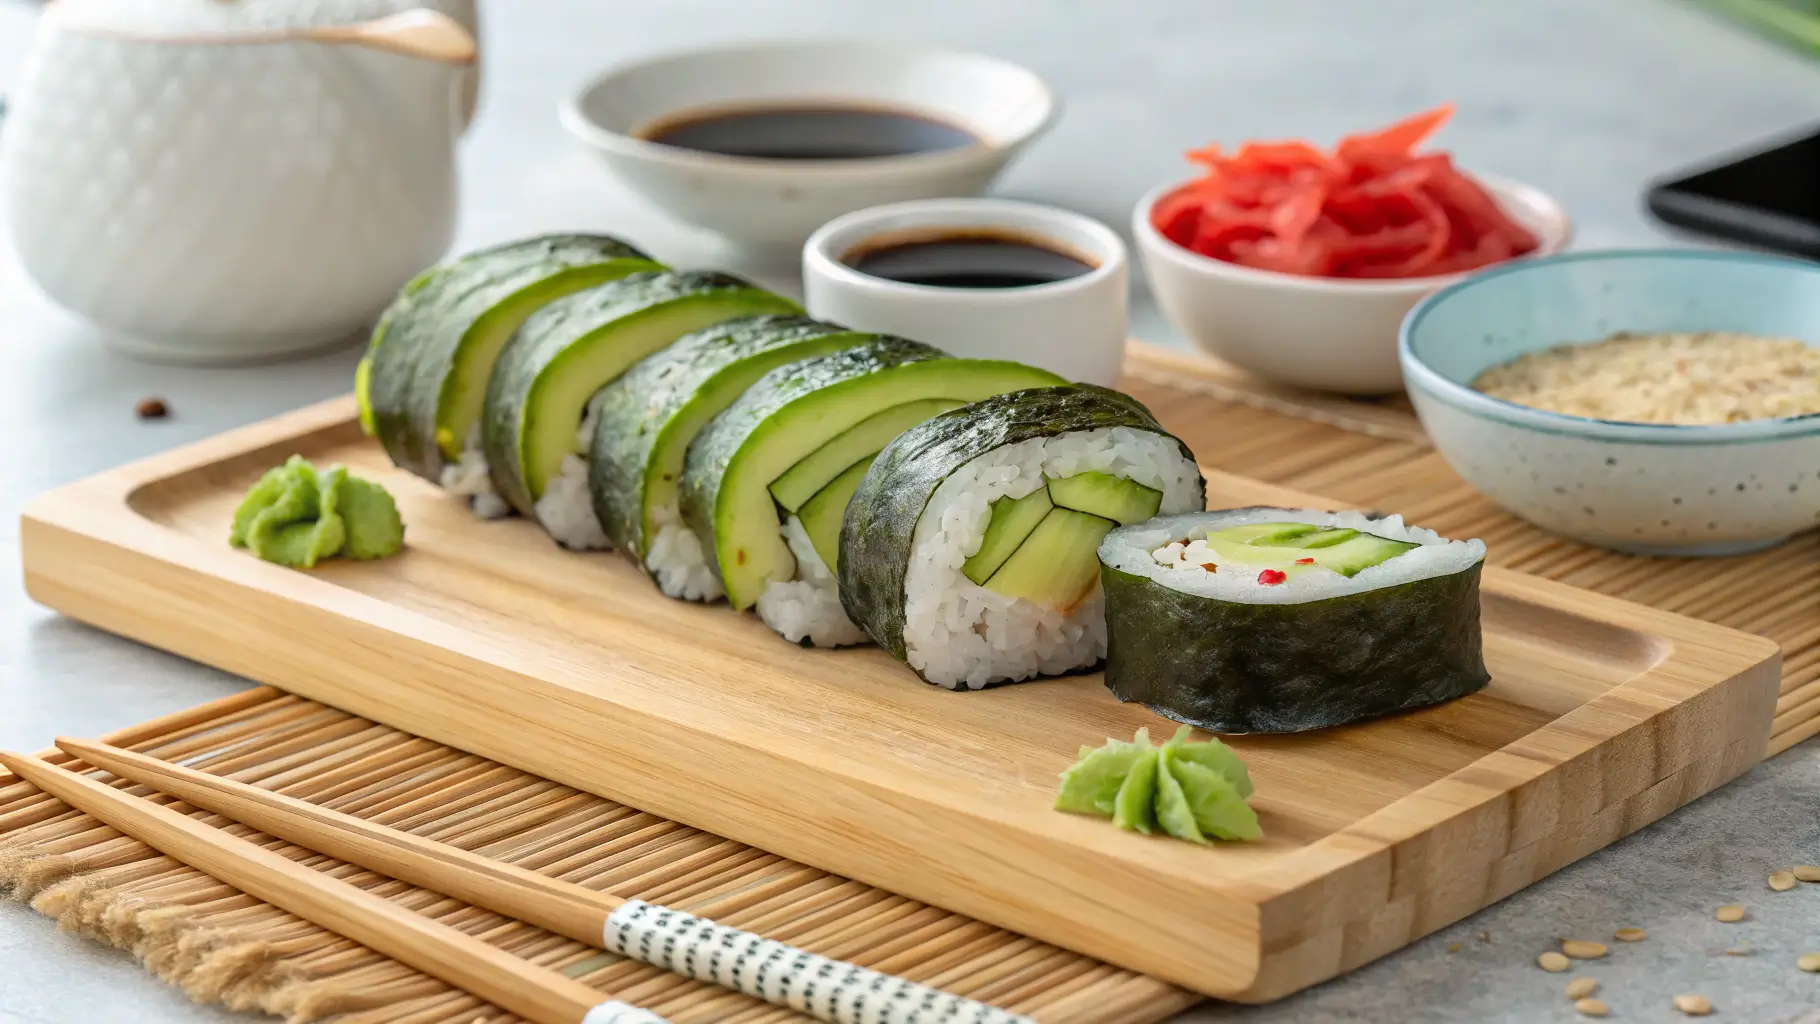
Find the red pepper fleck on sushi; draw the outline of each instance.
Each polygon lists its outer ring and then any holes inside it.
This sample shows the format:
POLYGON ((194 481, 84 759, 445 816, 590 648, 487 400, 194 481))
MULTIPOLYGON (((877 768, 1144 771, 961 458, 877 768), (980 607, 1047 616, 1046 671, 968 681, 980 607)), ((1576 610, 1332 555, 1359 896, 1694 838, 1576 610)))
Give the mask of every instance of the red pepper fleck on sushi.
POLYGON ((1296 559, 1295 564, 1302 565, 1315 564, 1315 559, 1311 557, 1296 559))
POLYGON ((1210 562, 1208 563, 1202 563, 1201 568, 1208 572, 1213 572, 1217 570, 1217 564, 1210 562))
POLYGON ((1258 576, 1258 583, 1266 585, 1276 585, 1285 582, 1287 575, 1282 571, 1274 569, 1263 569, 1258 576))

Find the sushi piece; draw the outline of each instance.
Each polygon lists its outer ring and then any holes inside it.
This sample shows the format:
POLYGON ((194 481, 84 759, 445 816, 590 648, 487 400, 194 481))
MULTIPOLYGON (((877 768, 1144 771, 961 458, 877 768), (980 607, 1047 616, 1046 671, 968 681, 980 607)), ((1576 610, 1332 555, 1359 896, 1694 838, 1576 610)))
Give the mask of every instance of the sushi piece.
POLYGON ((857 488, 839 535, 840 592, 846 611, 870 636, 929 682, 959 690, 1091 668, 1105 655, 1106 639, 1096 553, 1102 539, 1117 525, 1205 507, 1204 482, 1190 450, 1163 429, 1140 402, 1117 392, 1088 385, 1063 385, 1007 393, 937 417, 903 434, 881 453, 857 488))
POLYGON ((769 315, 732 320, 687 335, 633 367, 600 392, 589 454, 589 488, 595 513, 610 542, 645 569, 668 597, 709 602, 724 594, 718 577, 710 570, 701 540, 680 518, 680 485, 687 447, 702 428, 764 374, 777 366, 839 351, 876 337, 804 317, 769 315))
POLYGON ((731 605, 740 610, 754 607, 771 628, 793 642, 830 647, 864 642, 867 637, 843 612, 835 580, 840 519, 870 460, 903 431, 939 413, 1004 392, 1063 383, 1055 374, 1011 362, 952 358, 934 348, 901 338, 882 336, 835 353, 773 368, 709 423, 687 449, 681 504, 685 523, 701 541, 731 605))
POLYGON ((497 492, 518 512, 534 518, 561 544, 575 550, 605 549, 609 544, 588 495, 588 453, 595 434, 593 421, 599 392, 634 364, 686 334, 732 318, 769 313, 800 314, 797 303, 720 272, 663 272, 640 273, 558 299, 528 318, 499 356, 486 389, 481 440, 486 463, 497 492))
POLYGON ((1100 547, 1108 637, 1106 684, 1120 700, 1141 703, 1171 719, 1219 733, 1287 733, 1323 728, 1450 700, 1477 691, 1489 681, 1482 654, 1479 585, 1485 550, 1483 542, 1448 540, 1429 530, 1405 525, 1400 517, 1372 518, 1360 513, 1262 507, 1169 516, 1112 530, 1100 547))
POLYGON ((379 439, 395 464, 472 500, 478 513, 489 516, 506 513, 506 506, 493 496, 483 461, 463 460, 464 451, 478 452, 483 400, 496 357, 521 323, 542 306, 559 297, 635 273, 664 269, 642 252, 621 240, 601 235, 549 235, 486 249, 426 272, 408 284, 382 316, 356 373, 356 390, 364 429, 379 439))

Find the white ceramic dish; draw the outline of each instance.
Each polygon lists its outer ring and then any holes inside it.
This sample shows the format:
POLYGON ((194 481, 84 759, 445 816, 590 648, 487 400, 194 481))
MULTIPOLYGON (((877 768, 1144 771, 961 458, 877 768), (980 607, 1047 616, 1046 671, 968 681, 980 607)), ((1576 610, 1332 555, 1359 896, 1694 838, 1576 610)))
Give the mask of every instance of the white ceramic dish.
POLYGON ((934 345, 958 356, 1013 360, 1047 369, 1072 380, 1110 386, 1118 377, 1127 329, 1128 256, 1118 233, 1090 218, 1065 210, 1009 200, 966 198, 915 201, 859 211, 834 220, 817 231, 804 246, 803 271, 807 309, 812 316, 864 330, 892 333, 934 345), (1077 256, 1095 268, 1077 277, 1026 287, 982 289, 952 288, 898 282, 866 274, 844 263, 842 257, 871 240, 912 237, 942 229, 995 229, 1042 241, 1050 248, 1077 256))
POLYGON ((1652 555, 1732 555, 1772 545, 1796 532, 1820 526, 1820 415, 1716 425, 1624 424, 1547 412, 1492 398, 1468 386, 1484 370, 1536 350, 1567 342, 1597 340, 1619 330, 1642 332, 1725 331, 1798 338, 1820 345, 1820 265, 1743 253, 1669 250, 1580 253, 1508 264, 1482 273, 1433 295, 1414 309, 1401 329, 1400 355, 1410 396, 1430 438, 1451 467, 1493 501, 1545 529, 1601 547, 1652 555))
POLYGON ((561 107, 564 126, 600 154, 611 170, 674 219, 716 232, 748 250, 796 249, 821 224, 857 209, 911 199, 973 195, 983 191, 1007 163, 1055 120, 1059 105, 1050 87, 1033 72, 993 57, 892 44, 841 42, 784 42, 755 44, 666 55, 617 68, 593 80, 561 107), (636 134, 654 122, 692 111, 711 112, 789 105, 873 106, 918 113, 969 130, 980 142, 964 148, 902 156, 844 160, 771 160, 704 153, 647 141, 636 134))
MULTIPOLYGON (((1175 244, 1155 230, 1149 214, 1158 201, 1188 183, 1178 182, 1157 187, 1137 203, 1131 226, 1153 296, 1172 325, 1202 350, 1272 381, 1315 390, 1358 395, 1384 395, 1402 389, 1396 335, 1403 317, 1420 299, 1469 275, 1464 274, 1389 281, 1368 281, 1315 278, 1260 270, 1206 257, 1175 244)), ((1511 217, 1535 234, 1540 244, 1535 257, 1563 250, 1571 236, 1571 220, 1558 202, 1530 186, 1486 175, 1475 175, 1511 217)))
MULTIPOLYGON (((453 237, 456 212, 456 148, 476 80, 473 68, 350 45, 247 41, 261 31, 370 21, 414 7, 414 0, 273 0, 253 5, 206 1, 60 0, 46 8, 11 104, 0 154, 6 215, 24 268, 50 298, 102 328, 108 343, 138 356, 184 363, 233 363, 277 358, 353 340, 412 276, 441 256, 453 237)), ((474 0, 424 0, 423 6, 474 24, 474 0)))

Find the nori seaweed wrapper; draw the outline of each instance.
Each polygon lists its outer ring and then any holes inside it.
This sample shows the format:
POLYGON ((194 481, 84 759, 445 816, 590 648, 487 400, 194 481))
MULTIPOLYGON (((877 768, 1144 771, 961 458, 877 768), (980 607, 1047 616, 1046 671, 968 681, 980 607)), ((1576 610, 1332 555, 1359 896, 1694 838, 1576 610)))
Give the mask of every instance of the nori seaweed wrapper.
MULTIPOLYGON (((842 603, 849 617, 898 660, 908 660, 905 639, 905 587, 917 524, 938 487, 957 469, 997 448, 1037 438, 1110 427, 1126 427, 1170 438, 1187 461, 1195 461, 1187 446, 1168 433, 1139 401, 1123 393, 1093 385, 1077 383, 1005 393, 935 417, 903 433, 881 452, 848 506, 842 530, 838 575, 842 603)), ((1205 502, 1197 493, 1196 506, 1205 502)))
POLYGON ((1458 572, 1337 597, 1294 604, 1249 604, 1182 592, 1106 563, 1104 554, 1120 535, 1116 530, 1101 550, 1108 636, 1105 684, 1121 701, 1141 703, 1170 719, 1218 733, 1287 733, 1321 729, 1440 703, 1481 690, 1491 679, 1483 661, 1479 595, 1482 558, 1458 572))

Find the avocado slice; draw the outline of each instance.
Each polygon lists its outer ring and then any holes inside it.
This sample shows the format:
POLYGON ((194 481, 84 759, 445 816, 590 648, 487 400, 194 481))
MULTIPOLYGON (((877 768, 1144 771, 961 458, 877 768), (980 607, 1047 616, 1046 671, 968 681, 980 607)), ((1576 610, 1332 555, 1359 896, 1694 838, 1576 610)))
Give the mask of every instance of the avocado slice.
POLYGON ((846 470, 825 486, 801 506, 798 516, 816 551, 830 572, 838 570, 839 538, 846 507, 876 456, 869 455, 846 470))
POLYGON ((800 316, 765 315, 731 320, 691 333, 643 360, 597 394, 598 414, 590 456, 590 492, 597 518, 615 546, 641 563, 662 526, 679 516, 681 480, 687 447, 711 419, 741 396, 755 381, 774 368, 848 348, 876 337, 800 316))
POLYGON ((1054 507, 1047 487, 1041 487, 1020 498, 1000 497, 990 506, 990 517, 978 551, 963 564, 962 571, 975 584, 984 585, 1020 547, 1054 507))
POLYGON ((1050 498, 1056 506, 1084 512, 1127 525, 1148 520, 1156 515, 1162 500, 1162 492, 1125 479, 1099 471, 1086 471, 1069 477, 1050 480, 1048 487, 1050 498))
POLYGON ((1064 383, 1053 373, 1011 362, 952 358, 931 347, 900 338, 885 336, 818 358, 776 368, 755 383, 697 436, 686 455, 682 500, 683 518, 703 541, 733 607, 742 610, 753 606, 768 581, 795 578, 794 560, 783 538, 769 484, 807 455, 886 406, 933 398, 972 402, 1005 392, 1064 383))
POLYGON ((1296 535, 1272 547, 1254 539, 1248 542, 1235 540, 1228 530, 1245 529, 1240 527, 1211 531, 1205 540, 1222 562, 1276 568, 1293 573, 1315 567, 1323 567, 1348 577, 1418 547, 1415 543, 1394 541, 1371 534, 1345 529, 1335 529, 1330 532, 1340 535, 1335 542, 1321 545, 1306 542, 1323 537, 1321 533, 1296 535))
POLYGON ((713 272, 661 272, 638 274, 557 300, 529 318, 499 359, 488 386, 483 440, 496 487, 504 498, 525 515, 531 515, 548 482, 560 474, 564 457, 581 449, 578 433, 589 399, 633 364, 690 332, 730 318, 763 313, 800 313, 797 304, 730 275, 713 272))
POLYGON ((904 403, 884 409, 843 432, 797 463, 771 483, 769 488, 775 500, 787 511, 795 512, 856 461, 875 454, 905 429, 966 403, 946 398, 937 398, 904 403))
POLYGON ((1058 507, 1051 510, 997 572, 984 584, 987 588, 1010 597, 1027 599, 1037 604, 1067 612, 1078 606, 1091 592, 1099 577, 1098 545, 1116 524, 1109 520, 1083 512, 1058 507))
POLYGON ((488 381, 498 355, 520 325, 533 313, 556 298, 639 272, 661 270, 663 266, 623 241, 600 235, 551 235, 528 239, 477 252, 414 278, 382 315, 355 376, 364 426, 379 438, 395 464, 436 483, 446 462, 458 458, 481 414, 488 381))

